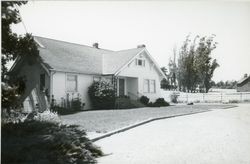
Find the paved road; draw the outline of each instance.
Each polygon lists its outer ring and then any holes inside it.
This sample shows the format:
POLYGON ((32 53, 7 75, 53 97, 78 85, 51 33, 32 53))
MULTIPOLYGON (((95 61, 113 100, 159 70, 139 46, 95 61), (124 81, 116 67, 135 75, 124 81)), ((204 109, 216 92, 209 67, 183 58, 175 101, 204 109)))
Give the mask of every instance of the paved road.
POLYGON ((164 164, 168 163, 179 164, 187 163, 194 164, 200 163, 215 164, 225 163, 230 164, 250 163, 250 104, 243 104, 235 108, 216 110, 209 112, 174 118, 152 122, 119 134, 97 141, 95 144, 101 147, 104 152, 108 155, 98 159, 98 162, 102 164, 152 164, 164 164))

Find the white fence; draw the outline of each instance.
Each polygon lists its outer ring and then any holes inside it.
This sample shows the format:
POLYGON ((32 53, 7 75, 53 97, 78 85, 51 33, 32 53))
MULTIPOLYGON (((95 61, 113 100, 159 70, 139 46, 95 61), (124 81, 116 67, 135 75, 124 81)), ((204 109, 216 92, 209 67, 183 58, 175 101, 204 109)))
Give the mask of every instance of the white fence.
MULTIPOLYGON (((178 98, 178 102, 243 102, 250 101, 250 92, 215 92, 203 93, 190 93, 178 92, 174 92, 179 94, 178 98)), ((170 97, 173 92, 174 91, 162 91, 162 95, 166 101, 171 101, 171 97, 170 97)))

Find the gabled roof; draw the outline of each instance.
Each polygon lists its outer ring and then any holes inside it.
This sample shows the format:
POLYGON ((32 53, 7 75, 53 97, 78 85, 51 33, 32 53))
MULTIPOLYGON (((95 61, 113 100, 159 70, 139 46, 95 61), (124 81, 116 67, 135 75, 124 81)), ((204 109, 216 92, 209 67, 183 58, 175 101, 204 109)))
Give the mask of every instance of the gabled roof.
POLYGON ((58 71, 69 72, 81 73, 88 74, 114 74, 115 72, 126 64, 135 56, 145 48, 137 48, 126 50, 118 51, 114 51, 96 48, 88 46, 50 39, 36 36, 34 37, 38 44, 41 58, 44 64, 46 64, 50 69, 58 71))
POLYGON ((237 82, 237 86, 241 86, 245 85, 249 80, 250 82, 250 76, 248 76, 243 78, 237 82))
POLYGON ((113 74, 123 67, 125 65, 134 57, 141 52, 141 51, 146 48, 134 48, 136 49, 131 49, 127 50, 117 51, 109 53, 104 54, 103 59, 103 68, 104 74, 113 74))
POLYGON ((91 47, 78 44, 70 43, 62 41, 40 37, 34 36, 35 39, 42 47, 39 48, 40 53, 39 54, 41 57, 44 63, 45 63, 51 67, 51 69, 59 71, 68 72, 84 73, 91 74, 102 74, 102 56, 104 53, 108 53, 113 51, 107 50, 99 49, 91 47))

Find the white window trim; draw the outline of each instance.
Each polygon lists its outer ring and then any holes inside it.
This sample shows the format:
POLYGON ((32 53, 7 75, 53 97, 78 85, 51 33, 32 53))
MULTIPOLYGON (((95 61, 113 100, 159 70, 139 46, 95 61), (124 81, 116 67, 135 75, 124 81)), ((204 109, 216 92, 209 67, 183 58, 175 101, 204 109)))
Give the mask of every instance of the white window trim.
POLYGON ((77 93, 78 91, 78 75, 77 74, 67 73, 66 72, 65 81, 65 87, 66 93, 77 93), (68 76, 76 76, 76 90, 74 91, 68 91, 67 84, 68 86, 68 78, 67 80, 68 76))
POLYGON ((150 93, 156 93, 156 80, 152 79, 150 79, 149 82, 149 88, 150 90, 149 91, 150 93), (151 82, 154 81, 154 85, 153 90, 154 88, 153 92, 151 92, 151 82))
POLYGON ((146 93, 151 94, 149 93, 154 94, 156 93, 156 80, 154 79, 143 79, 143 93, 146 93), (148 80, 148 92, 145 92, 144 88, 145 82, 144 84, 145 80, 148 80), (155 91, 151 92, 151 89, 150 85, 151 81, 154 81, 154 90, 155 91))
POLYGON ((136 61, 136 65, 140 67, 145 67, 145 63, 146 63, 145 59, 138 59, 137 57, 136 61), (142 65, 139 65, 139 60, 143 61, 142 62, 142 65))
POLYGON ((150 89, 149 91, 150 87, 149 89, 150 81, 151 80, 147 79, 143 79, 143 92, 146 93, 150 93, 150 89), (148 91, 145 91, 145 88, 144 90, 145 86, 145 81, 147 80, 148 82, 148 91))

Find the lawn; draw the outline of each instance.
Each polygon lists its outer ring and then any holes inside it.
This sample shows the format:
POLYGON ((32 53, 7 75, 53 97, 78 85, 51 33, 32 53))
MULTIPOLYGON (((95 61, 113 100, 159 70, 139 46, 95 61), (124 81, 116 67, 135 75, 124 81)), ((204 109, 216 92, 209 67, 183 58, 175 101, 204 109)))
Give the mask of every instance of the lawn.
POLYGON ((61 116, 63 123, 68 124, 75 124, 80 125, 80 128, 84 129, 88 132, 106 133, 112 131, 131 125, 137 123, 153 118, 164 117, 186 114, 208 111, 212 109, 220 109, 225 108, 232 107, 232 105, 228 105, 218 104, 217 105, 207 104, 203 105, 199 104, 200 105, 180 105, 156 108, 141 108, 122 110, 110 110, 88 111, 82 112, 65 116, 61 116))

